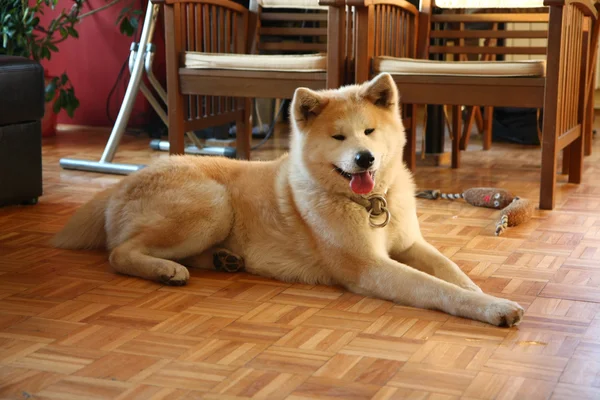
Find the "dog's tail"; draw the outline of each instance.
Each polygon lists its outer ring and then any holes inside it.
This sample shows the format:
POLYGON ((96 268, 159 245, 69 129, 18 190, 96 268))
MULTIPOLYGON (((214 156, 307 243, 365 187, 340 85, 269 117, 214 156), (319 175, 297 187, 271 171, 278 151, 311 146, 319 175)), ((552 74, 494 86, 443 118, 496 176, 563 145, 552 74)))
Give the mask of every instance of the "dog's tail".
POLYGON ((112 187, 99 193, 91 200, 78 209, 60 232, 53 237, 51 243, 54 247, 66 249, 87 249, 104 248, 106 244, 105 219, 105 212, 108 201, 112 192, 112 187))

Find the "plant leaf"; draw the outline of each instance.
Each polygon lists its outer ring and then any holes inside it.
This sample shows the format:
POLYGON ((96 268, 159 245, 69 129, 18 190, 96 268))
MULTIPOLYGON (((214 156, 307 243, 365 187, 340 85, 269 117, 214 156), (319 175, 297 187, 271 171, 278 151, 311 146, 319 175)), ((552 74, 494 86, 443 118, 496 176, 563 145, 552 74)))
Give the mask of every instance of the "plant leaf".
POLYGON ((55 96, 56 88, 56 79, 52 79, 48 84, 46 87, 45 92, 45 96, 46 102, 48 102, 52 100, 55 96))
MULTIPOLYGON (((132 17, 131 17, 129 21, 133 29, 134 30, 138 28, 139 21, 138 18, 132 17)), ((132 30, 132 35, 133 33, 133 31, 132 30)))
POLYGON ((79 34, 78 34, 77 30, 76 30, 72 27, 68 27, 67 29, 70 35, 74 37, 75 38, 79 38, 79 34))
POLYGON ((53 111, 56 115, 57 114, 60 112, 61 106, 58 98, 53 104, 53 111))
POLYGON ((132 26, 127 18, 123 18, 120 25, 120 32, 128 36, 132 36, 134 32, 134 30, 132 26))

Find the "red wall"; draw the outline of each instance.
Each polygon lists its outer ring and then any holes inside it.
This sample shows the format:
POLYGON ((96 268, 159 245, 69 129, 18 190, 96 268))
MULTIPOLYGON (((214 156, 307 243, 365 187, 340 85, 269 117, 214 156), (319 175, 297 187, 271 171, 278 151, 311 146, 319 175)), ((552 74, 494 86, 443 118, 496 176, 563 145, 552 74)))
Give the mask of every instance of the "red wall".
MULTIPOLYGON (((106 104, 109 93, 115 82, 123 63, 128 59, 130 46, 133 39, 120 33, 115 22, 122 6, 130 1, 123 2, 85 18, 78 24, 77 29, 79 33, 79 39, 70 38, 58 45, 59 53, 53 53, 50 61, 44 60, 43 64, 50 75, 59 75, 67 71, 81 105, 71 119, 63 110, 58 117, 58 123, 94 126, 113 126, 106 114, 106 104)), ((164 40, 161 11, 153 42, 157 47, 153 70, 164 86, 165 82, 164 40)), ((130 122, 129 127, 138 127, 144 124, 153 110, 140 92, 130 122)), ((125 72, 112 97, 110 105, 111 117, 115 120, 124 95, 129 76, 129 71, 127 67, 125 72)), ((60 0, 56 11, 49 10, 41 17, 41 25, 46 27, 48 22, 62 8, 71 8, 72 2, 68 0, 60 0)), ((89 11, 87 7, 96 8, 106 4, 107 0, 89 0, 83 12, 89 11)), ((135 3, 145 12, 147 1, 141 0, 135 3)), ((143 22, 143 15, 137 33, 139 39, 143 22)))

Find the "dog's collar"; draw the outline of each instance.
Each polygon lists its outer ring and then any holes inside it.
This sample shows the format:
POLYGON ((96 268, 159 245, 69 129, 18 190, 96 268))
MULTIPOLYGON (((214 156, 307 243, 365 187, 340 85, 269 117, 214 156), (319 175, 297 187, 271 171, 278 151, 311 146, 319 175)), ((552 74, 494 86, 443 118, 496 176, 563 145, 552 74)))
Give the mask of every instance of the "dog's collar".
POLYGON ((387 199, 386 201, 387 190, 382 194, 375 193, 365 197, 362 196, 353 198, 354 201, 365 208, 368 213, 370 226, 376 228, 382 228, 388 225, 391 218, 391 214, 387 206, 387 199), (377 221, 382 214, 386 217, 382 222, 377 222, 377 221))

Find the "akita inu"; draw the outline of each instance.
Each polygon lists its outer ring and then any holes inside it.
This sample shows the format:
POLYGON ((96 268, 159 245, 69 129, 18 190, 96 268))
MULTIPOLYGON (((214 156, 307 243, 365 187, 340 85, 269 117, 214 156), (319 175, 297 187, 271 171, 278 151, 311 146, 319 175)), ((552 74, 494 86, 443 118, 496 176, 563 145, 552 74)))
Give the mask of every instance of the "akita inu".
POLYGON ((382 74, 367 83, 317 92, 302 87, 295 90, 290 113, 292 130, 289 154, 273 161, 257 162, 189 156, 171 156, 127 177, 114 187, 101 193, 81 208, 54 239, 56 247, 71 248, 107 247, 111 264, 117 272, 174 285, 184 285, 190 276, 187 267, 206 268, 240 266, 242 262, 249 273, 308 284, 338 284, 353 292, 416 307, 432 309, 501 326, 511 326, 520 322, 524 310, 515 302, 484 294, 459 267, 425 241, 421 234, 417 217, 414 183, 402 160, 405 132, 401 119, 397 87, 389 74, 382 74))

